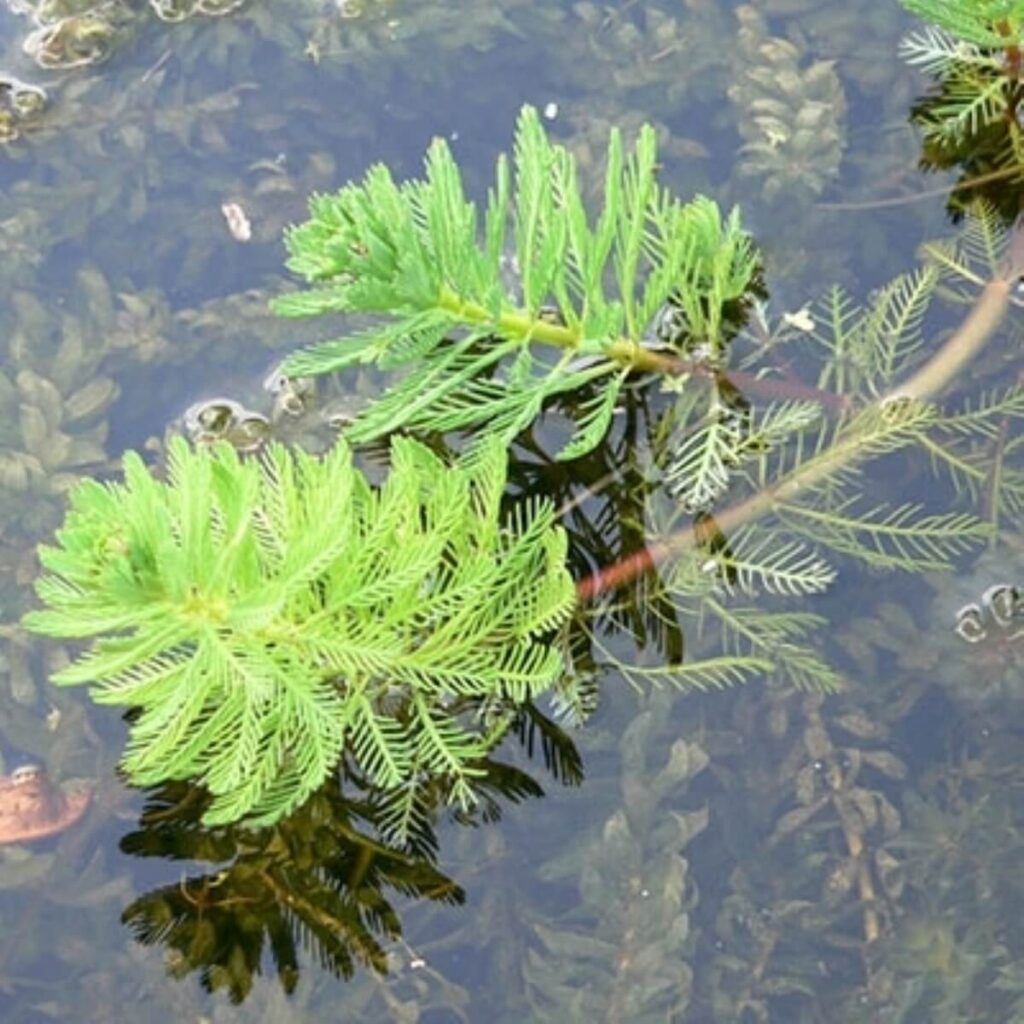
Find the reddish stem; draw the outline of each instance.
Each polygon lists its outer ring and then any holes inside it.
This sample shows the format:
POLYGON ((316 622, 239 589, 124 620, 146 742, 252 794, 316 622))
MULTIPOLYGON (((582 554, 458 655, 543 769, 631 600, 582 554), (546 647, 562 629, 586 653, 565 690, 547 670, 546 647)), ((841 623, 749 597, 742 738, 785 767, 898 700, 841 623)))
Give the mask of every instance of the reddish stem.
POLYGON ((996 31, 1008 40, 1005 51, 1007 62, 1007 68, 1010 79, 1016 80, 1020 78, 1022 59, 1021 49, 1017 42, 1013 26, 1009 21, 1004 19, 995 24, 996 31))
POLYGON ((656 545, 650 548, 644 547, 610 565, 600 569, 579 581, 576 586, 577 599, 581 604, 590 602, 602 594, 616 590, 621 586, 655 567, 658 561, 667 556, 670 549, 661 550, 665 545, 656 545))

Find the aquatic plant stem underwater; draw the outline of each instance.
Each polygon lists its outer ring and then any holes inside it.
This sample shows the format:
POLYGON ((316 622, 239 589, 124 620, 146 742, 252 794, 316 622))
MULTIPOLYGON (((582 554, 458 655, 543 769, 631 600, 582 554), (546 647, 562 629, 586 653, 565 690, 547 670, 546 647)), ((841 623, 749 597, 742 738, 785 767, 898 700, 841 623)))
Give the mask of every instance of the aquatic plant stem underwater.
POLYGON ((972 177, 950 184, 905 195, 878 199, 854 201, 819 202, 815 204, 817 209, 833 211, 847 211, 852 212, 904 206, 917 202, 948 196, 1002 180, 1021 177, 1022 171, 1021 166, 1015 165, 972 177))
MULTIPOLYGON (((994 334, 1005 315, 1014 285, 1024 272, 1024 224, 1018 223, 1011 237, 1009 252, 1000 272, 986 284, 978 300, 957 331, 934 356, 906 382, 895 387, 865 408, 858 416, 867 424, 874 423, 899 404, 927 402, 943 390, 984 347, 994 334)), ((811 459, 774 485, 763 489, 744 501, 714 514, 716 528, 726 534, 742 525, 759 519, 835 472, 856 457, 866 437, 865 432, 854 432, 844 442, 811 459)), ((580 580, 576 588, 579 603, 586 603, 623 586, 666 560, 698 545, 701 539, 693 529, 684 529, 580 580)))

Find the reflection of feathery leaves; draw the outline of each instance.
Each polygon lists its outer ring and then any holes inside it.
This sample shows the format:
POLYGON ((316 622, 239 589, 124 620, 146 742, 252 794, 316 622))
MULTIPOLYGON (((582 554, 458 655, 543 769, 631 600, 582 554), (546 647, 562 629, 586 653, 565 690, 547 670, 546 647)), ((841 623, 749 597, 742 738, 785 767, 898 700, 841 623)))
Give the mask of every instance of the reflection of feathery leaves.
POLYGON ((580 785, 583 779, 583 762, 576 746, 560 726, 537 710, 533 705, 527 704, 521 709, 512 729, 516 734, 528 757, 532 757, 538 740, 545 767, 556 780, 567 786, 580 785))
POLYGON ((426 786, 419 785, 413 780, 387 790, 380 791, 375 801, 376 823, 379 833, 385 842, 410 849, 420 856, 435 856, 437 849, 437 842, 433 827, 434 803, 426 786))

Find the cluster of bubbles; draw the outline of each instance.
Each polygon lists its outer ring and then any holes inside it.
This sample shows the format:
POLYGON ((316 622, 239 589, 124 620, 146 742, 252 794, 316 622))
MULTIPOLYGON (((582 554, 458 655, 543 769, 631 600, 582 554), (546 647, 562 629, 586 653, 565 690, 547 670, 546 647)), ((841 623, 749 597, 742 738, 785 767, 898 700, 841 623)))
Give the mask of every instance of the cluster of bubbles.
POLYGON ((1024 596, 1019 588, 1007 583, 999 583, 988 588, 983 594, 979 603, 971 602, 960 608, 956 614, 955 632, 964 641, 971 644, 980 644, 992 637, 1012 642, 1024 636, 1024 596))
POLYGON ((241 8, 248 0, 149 0, 151 8, 159 19, 166 22, 178 22, 183 21, 195 15, 217 17, 229 14, 241 8))
POLYGON ((934 669, 936 681, 948 686, 957 697, 971 704, 980 704, 990 707, 1005 707, 1008 702, 1018 703, 1024 696, 1024 596, 1018 586, 1004 581, 986 587, 979 599, 963 604, 955 613, 952 635, 964 657, 958 657, 951 651, 940 657, 934 669))
POLYGON ((195 444, 208 445, 225 440, 241 453, 256 451, 281 432, 278 428, 283 421, 300 418, 314 406, 317 398, 315 381, 311 378, 287 377, 280 367, 274 367, 263 381, 263 389, 272 396, 273 404, 269 416, 248 408, 232 398, 218 397, 198 401, 188 408, 183 417, 184 434, 195 444))

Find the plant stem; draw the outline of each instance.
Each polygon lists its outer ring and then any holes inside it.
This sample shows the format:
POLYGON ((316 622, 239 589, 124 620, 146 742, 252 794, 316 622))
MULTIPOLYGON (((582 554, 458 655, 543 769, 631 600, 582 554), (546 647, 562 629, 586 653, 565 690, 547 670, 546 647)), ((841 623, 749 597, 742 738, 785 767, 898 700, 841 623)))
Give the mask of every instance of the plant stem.
POLYGON ((820 202, 815 204, 816 208, 824 210, 855 211, 903 206, 912 203, 955 193, 1005 179, 1021 177, 1024 171, 1020 165, 1015 164, 944 186, 925 190, 908 195, 872 200, 841 202, 820 202))
MULTIPOLYGON (((865 408, 881 411, 887 403, 904 399, 927 401, 942 391, 983 348, 993 335, 1006 313, 1012 289, 1024 268, 1024 227, 1018 226, 1012 238, 1010 251, 1004 268, 984 288, 977 302, 959 328, 934 357, 907 381, 888 392, 865 408)), ((717 526, 723 534, 764 516, 856 458, 862 438, 855 434, 841 444, 808 462, 775 484, 713 515, 717 526)), ((686 528, 577 582, 577 601, 584 603, 626 584, 667 558, 699 546, 695 532, 686 528)))
MULTIPOLYGON (((796 382, 760 378, 740 371, 721 371, 705 363, 684 359, 669 352, 654 350, 623 336, 604 345, 603 354, 623 367, 627 366, 638 372, 652 372, 677 375, 688 374, 712 378, 732 384, 738 390, 764 397, 816 401, 832 412, 842 411, 849 405, 844 396, 796 382)), ((499 315, 494 329, 504 337, 525 339, 568 350, 579 348, 583 341, 579 331, 568 326, 515 311, 508 311, 499 315)), ((482 305, 463 299, 453 290, 444 288, 438 302, 440 307, 467 323, 480 325, 494 322, 493 314, 482 305)))
MULTIPOLYGON (((482 305, 462 298, 454 291, 445 287, 438 299, 438 306, 468 323, 479 325, 494 323, 496 332, 504 337, 521 339, 549 345, 568 350, 579 348, 584 340, 579 331, 569 326, 516 311, 503 311, 495 321, 492 312, 482 305)), ((625 336, 603 345, 603 354, 622 366, 628 366, 637 371, 679 372, 679 361, 672 356, 649 349, 625 336)))
POLYGON ((1005 51, 1008 76, 1015 81, 1020 78, 1021 68, 1021 50, 1017 42, 1018 31, 1016 25, 1008 19, 1002 19, 996 22, 994 26, 999 35, 1007 40, 1005 51))

